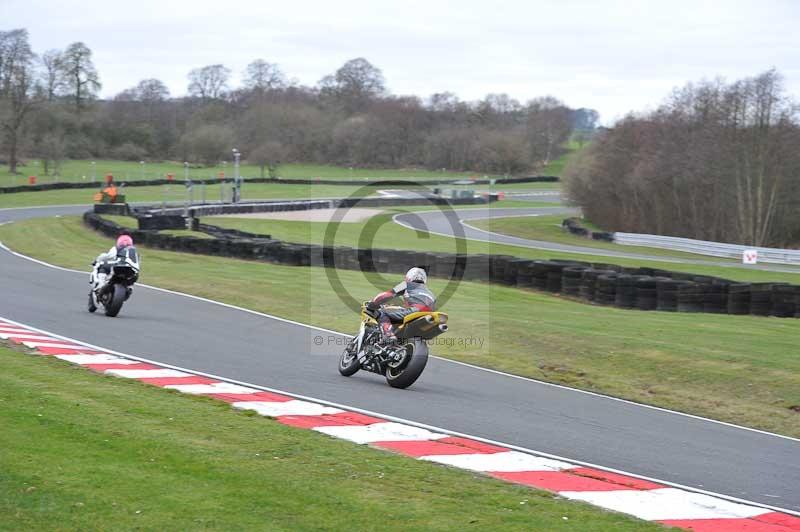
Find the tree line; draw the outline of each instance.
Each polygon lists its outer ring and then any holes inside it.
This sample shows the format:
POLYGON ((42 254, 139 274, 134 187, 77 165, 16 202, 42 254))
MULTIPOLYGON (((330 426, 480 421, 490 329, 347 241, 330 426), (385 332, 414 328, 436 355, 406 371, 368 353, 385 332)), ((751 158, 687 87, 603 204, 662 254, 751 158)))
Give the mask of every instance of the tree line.
POLYGON ((607 230, 667 235, 760 246, 788 246, 800 242, 800 127, 798 104, 786 94, 780 73, 770 70, 759 75, 729 83, 719 80, 692 83, 676 91, 654 112, 627 116, 612 128, 597 134, 575 163, 565 172, 566 187, 569 198, 583 209, 584 215, 607 230))
POLYGON ((381 70, 363 58, 353 58, 311 88, 289 78, 277 64, 258 58, 246 66, 241 87, 231 87, 231 69, 219 64, 193 69, 187 75, 187 96, 172 97, 166 85, 158 79, 146 79, 108 100, 98 100, 101 79, 93 63, 91 49, 81 42, 37 55, 31 50, 26 29, 0 31, 0 126, 3 132, 0 148, 12 173, 23 157, 42 159, 46 172, 65 159, 108 158, 131 160, 175 159, 210 165, 230 157, 231 148, 236 146, 247 160, 273 172, 280 162, 308 162, 366 167, 418 167, 511 174, 536 170, 563 153, 563 145, 575 128, 587 133, 595 128, 599 115, 592 109, 571 109, 553 96, 535 98, 524 104, 504 94, 491 94, 476 102, 463 101, 450 91, 425 98, 391 95, 381 70))

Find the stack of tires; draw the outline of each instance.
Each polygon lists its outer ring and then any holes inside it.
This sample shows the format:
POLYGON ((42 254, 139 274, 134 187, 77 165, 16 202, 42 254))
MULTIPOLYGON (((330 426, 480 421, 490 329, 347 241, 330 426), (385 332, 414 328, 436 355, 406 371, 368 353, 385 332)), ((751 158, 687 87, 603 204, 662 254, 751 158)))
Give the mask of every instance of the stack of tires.
POLYGON ((656 310, 657 306, 657 279, 650 276, 636 276, 634 282, 636 289, 636 308, 640 310, 656 310))
POLYGON ((750 314, 758 316, 769 316, 772 309, 772 303, 773 287, 776 286, 772 283, 755 283, 751 285, 750 296, 750 314))
POLYGON ((588 269, 583 266, 571 266, 563 269, 562 276, 562 286, 561 293, 564 295, 574 297, 580 297, 583 275, 588 269))
POLYGON ((547 273, 545 291, 556 293, 561 292, 562 286, 562 272, 564 268, 563 264, 552 262, 548 262, 547 267, 547 273))
MULTIPOLYGON (((485 254, 480 254, 476 255, 468 255, 466 261, 463 279, 469 281, 484 281, 489 277, 490 265, 490 256, 485 254)), ((405 261, 401 261, 399 256, 395 261, 395 263, 405 265, 405 261)))
POLYGON ((520 287, 529 288, 533 287, 533 271, 534 261, 530 260, 526 260, 524 263, 519 265, 518 269, 517 286, 520 287))
POLYGON ((678 308, 678 294, 680 287, 691 283, 687 281, 681 281, 665 278, 658 278, 656 283, 657 301, 656 309, 660 311, 677 312, 678 308))
POLYGON ((727 313, 733 315, 745 315, 750 314, 751 292, 750 293, 751 283, 733 283, 729 285, 728 290, 727 313))
POLYGON ((678 287, 678 305, 677 310, 680 312, 703 312, 703 307, 707 285, 694 282, 686 282, 678 287))
POLYGON ((599 304, 606 305, 614 305, 616 300, 617 277, 618 273, 612 273, 608 274, 600 274, 596 279, 594 301, 599 304))
POLYGON ((514 259, 510 256, 500 255, 492 255, 490 259, 490 263, 489 282, 500 284, 505 284, 506 276, 506 271, 509 261, 514 259))
POLYGON ((797 310, 796 304, 797 286, 783 284, 773 286, 772 299, 771 315, 777 317, 794 317, 797 310))
POLYGON ((800 287, 796 286, 795 287, 795 295, 794 299, 795 303, 795 313, 794 317, 799 318, 800 318, 800 287))
POLYGON ((536 260, 531 267, 532 287, 536 289, 544 291, 546 289, 549 269, 548 266, 548 261, 536 260))
POLYGON ((730 283, 724 280, 713 278, 707 285, 705 299, 703 305, 703 312, 708 313, 724 314, 727 313, 728 303, 728 294, 730 283))
POLYGON ((520 272, 525 270, 526 265, 531 261, 524 259, 512 259, 507 264, 505 275, 504 283, 513 286, 518 286, 519 280, 520 272))
POLYGON ((628 309, 636 307, 636 286, 637 276, 626 274, 619 274, 616 279, 616 289, 615 306, 628 309))
POLYGON ((596 294, 596 285, 598 277, 602 275, 606 275, 616 273, 611 270, 592 268, 583 270, 579 292, 579 297, 587 301, 594 301, 596 294))

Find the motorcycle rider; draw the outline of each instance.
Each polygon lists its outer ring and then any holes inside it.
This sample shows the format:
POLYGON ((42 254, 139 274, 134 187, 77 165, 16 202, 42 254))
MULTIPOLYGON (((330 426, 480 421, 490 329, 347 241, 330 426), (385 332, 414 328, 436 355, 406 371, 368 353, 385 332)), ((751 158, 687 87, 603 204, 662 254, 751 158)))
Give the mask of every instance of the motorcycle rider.
MULTIPOLYGON (((93 270, 90 279, 92 303, 95 308, 98 306, 97 295, 107 283, 108 277, 110 273, 110 268, 107 263, 113 262, 124 249, 129 247, 133 247, 133 239, 128 233, 124 232, 119 235, 114 246, 108 252, 102 253, 98 256, 92 264, 93 270)), ((128 288, 132 292, 132 286, 128 288)))
POLYGON ((366 306, 371 310, 380 310, 378 321, 385 341, 392 343, 397 342, 392 322, 401 323, 404 317, 415 312, 428 311, 435 311, 436 298, 427 286, 427 275, 424 269, 417 267, 412 267, 405 275, 404 281, 392 288, 375 296, 366 306), (403 297, 404 307, 382 307, 380 305, 396 297, 403 297))

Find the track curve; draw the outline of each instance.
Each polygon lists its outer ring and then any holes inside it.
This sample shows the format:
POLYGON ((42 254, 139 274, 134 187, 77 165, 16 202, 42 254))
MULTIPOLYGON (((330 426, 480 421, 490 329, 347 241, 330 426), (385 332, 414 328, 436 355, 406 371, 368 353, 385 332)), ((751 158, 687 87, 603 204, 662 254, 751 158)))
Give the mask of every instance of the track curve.
MULTIPOLYGON (((86 273, 48 267, 0 249, 0 316, 112 349, 192 369, 361 408, 556 455, 744 499, 796 512, 800 509, 800 441, 485 370, 441 359, 432 359, 420 381, 408 391, 390 389, 379 376, 359 374, 349 379, 338 376, 336 365, 340 335, 280 319, 153 288, 139 287, 119 319, 88 314, 83 308, 88 282, 86 273), (322 337, 323 347, 318 347, 316 337, 322 337)), ((0 210, 0 223, 44 215, 75 214, 76 207, 0 210)))
MULTIPOLYGON (((612 250, 521 238, 485 230, 470 225, 470 221, 498 218, 551 215, 575 215, 579 213, 578 209, 561 206, 552 207, 533 207, 478 209, 460 209, 456 211, 463 237, 472 240, 559 252, 662 262, 738 268, 756 269, 779 272, 800 273, 800 268, 787 265, 772 265, 762 264, 745 266, 732 261, 693 259, 663 256, 612 250)), ((407 228, 452 237, 456 236, 451 214, 437 210, 398 214, 393 217, 395 223, 407 228)))

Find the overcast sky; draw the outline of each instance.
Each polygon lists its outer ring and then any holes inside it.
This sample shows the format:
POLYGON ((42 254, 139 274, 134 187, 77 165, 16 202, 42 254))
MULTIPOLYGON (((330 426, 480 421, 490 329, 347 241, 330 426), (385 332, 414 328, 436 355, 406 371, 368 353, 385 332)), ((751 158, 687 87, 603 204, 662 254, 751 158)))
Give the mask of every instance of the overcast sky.
POLYGON ((800 0, 722 1, 470 1, 447 2, 427 1, 303 1, 113 0, 0 0, 0 29, 28 28, 35 52, 63 48, 75 41, 83 41, 92 49, 103 87, 101 95, 108 98, 146 78, 161 78, 175 96, 185 94, 189 69, 219 62, 232 69, 236 86, 247 63, 259 57, 278 64, 289 77, 310 86, 351 58, 364 57, 382 70, 392 93, 425 96, 448 90, 467 100, 479 99, 490 93, 506 93, 521 101, 552 93, 570 106, 596 108, 607 124, 631 110, 644 110, 656 106, 673 88, 694 80, 721 76, 729 80, 756 74, 775 66, 784 75, 789 92, 800 98, 800 0))

